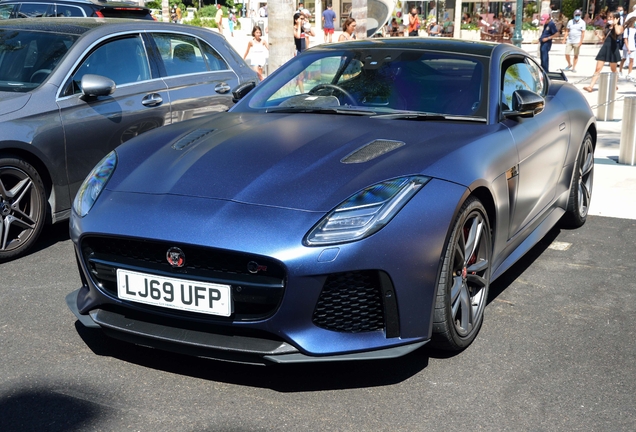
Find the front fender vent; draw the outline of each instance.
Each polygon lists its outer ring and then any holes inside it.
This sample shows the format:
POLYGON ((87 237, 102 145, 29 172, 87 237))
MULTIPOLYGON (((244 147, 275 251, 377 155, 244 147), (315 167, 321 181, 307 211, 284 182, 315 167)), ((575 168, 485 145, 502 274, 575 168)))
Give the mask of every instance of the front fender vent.
POLYGON ((405 145, 405 143, 401 141, 387 140, 375 140, 359 148, 342 159, 341 162, 345 164, 362 163, 369 161, 405 145))
POLYGON ((197 129, 180 138, 179 140, 172 145, 172 148, 176 150, 182 150, 215 130, 216 129, 197 129))

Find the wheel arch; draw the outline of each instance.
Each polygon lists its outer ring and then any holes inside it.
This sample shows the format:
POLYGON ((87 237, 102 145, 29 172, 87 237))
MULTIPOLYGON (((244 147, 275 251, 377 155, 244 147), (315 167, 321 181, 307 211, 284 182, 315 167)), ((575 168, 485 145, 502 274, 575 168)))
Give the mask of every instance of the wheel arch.
POLYGON ((46 222, 50 224, 52 210, 50 201, 53 190, 53 183, 49 168, 42 157, 29 149, 25 149, 23 145, 12 143, 0 143, 0 157, 13 157, 23 159, 32 166, 39 174, 45 189, 47 204, 48 202, 47 211, 46 222))

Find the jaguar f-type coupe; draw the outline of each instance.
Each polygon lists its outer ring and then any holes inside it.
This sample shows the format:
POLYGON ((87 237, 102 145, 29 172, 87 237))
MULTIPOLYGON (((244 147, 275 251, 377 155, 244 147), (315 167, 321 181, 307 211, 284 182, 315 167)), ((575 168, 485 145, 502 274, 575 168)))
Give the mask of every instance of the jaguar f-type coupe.
POLYGON ((579 91, 558 74, 547 74, 528 53, 509 45, 450 40, 409 38, 367 40, 320 46, 294 58, 257 86, 245 83, 233 91, 238 103, 228 112, 190 120, 149 132, 126 143, 107 155, 86 178, 74 201, 70 226, 83 286, 66 297, 70 307, 85 326, 98 327, 111 336, 142 345, 224 360, 279 363, 388 358, 404 355, 428 343, 438 348, 459 351, 470 345, 481 327, 487 303, 489 284, 509 268, 558 223, 576 227, 585 223, 591 198, 597 132, 593 113, 579 91))

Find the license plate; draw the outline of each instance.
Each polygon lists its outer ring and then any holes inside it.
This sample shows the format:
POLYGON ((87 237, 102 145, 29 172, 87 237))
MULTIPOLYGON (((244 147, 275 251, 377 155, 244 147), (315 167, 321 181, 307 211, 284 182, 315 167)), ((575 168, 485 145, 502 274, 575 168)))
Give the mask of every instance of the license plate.
POLYGON ((225 285, 158 276, 119 269, 117 269, 118 294, 119 298, 135 302, 173 309, 223 316, 231 316, 231 293, 229 285, 225 285))

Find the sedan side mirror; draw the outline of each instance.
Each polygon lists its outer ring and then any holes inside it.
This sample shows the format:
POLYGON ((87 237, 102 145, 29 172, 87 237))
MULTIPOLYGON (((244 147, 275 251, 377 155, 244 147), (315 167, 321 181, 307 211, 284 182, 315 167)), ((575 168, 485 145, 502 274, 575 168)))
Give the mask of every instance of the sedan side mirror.
POLYGON ((81 80, 81 87, 84 98, 89 98, 101 96, 107 96, 113 93, 116 89, 116 85, 114 81, 103 76, 91 74, 85 74, 81 80))
POLYGON ((512 100, 512 110, 502 111, 505 118, 516 117, 525 117, 523 118, 533 117, 543 111, 545 107, 545 99, 538 94, 528 90, 521 89, 513 91, 512 100))
POLYGON ((237 86, 232 92, 233 98, 233 102, 235 103, 237 102, 248 94, 251 90, 255 88, 256 84, 253 82, 247 82, 237 86))

